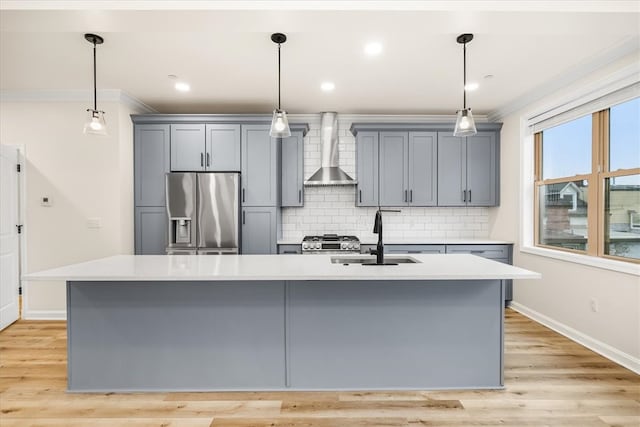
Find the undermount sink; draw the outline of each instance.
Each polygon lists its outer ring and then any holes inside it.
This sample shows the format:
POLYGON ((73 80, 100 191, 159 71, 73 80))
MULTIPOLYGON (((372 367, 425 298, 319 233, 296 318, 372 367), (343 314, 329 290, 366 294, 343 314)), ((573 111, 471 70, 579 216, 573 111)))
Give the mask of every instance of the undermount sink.
MULTIPOLYGON (((376 264, 376 256, 360 256, 362 257, 353 256, 349 257, 345 256, 335 256, 331 258, 331 263, 336 264, 376 264)), ((390 256, 385 256, 384 258, 385 264, 407 264, 420 263, 422 262, 412 257, 390 256)))

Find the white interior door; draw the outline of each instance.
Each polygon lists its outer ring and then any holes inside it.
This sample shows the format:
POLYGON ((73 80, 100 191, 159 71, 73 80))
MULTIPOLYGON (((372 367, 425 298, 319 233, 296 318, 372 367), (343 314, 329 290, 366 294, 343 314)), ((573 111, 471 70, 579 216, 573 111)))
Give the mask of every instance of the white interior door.
POLYGON ((0 145, 0 331, 18 319, 19 315, 19 304, 18 300, 19 290, 20 252, 20 242, 17 225, 19 221, 19 184, 17 168, 18 160, 18 151, 15 147, 0 145))

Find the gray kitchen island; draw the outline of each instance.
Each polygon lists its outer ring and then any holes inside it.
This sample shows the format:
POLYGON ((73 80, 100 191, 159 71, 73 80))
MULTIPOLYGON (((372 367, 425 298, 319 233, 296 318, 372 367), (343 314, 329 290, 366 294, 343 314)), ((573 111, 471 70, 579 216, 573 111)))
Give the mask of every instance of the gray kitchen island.
POLYGON ((74 392, 124 392, 145 391, 425 389, 501 388, 503 384, 503 280, 540 278, 539 274, 472 255, 412 255, 416 263, 384 266, 332 263, 329 255, 125 256, 116 256, 26 275, 25 280, 67 280, 68 352, 68 390, 74 392))

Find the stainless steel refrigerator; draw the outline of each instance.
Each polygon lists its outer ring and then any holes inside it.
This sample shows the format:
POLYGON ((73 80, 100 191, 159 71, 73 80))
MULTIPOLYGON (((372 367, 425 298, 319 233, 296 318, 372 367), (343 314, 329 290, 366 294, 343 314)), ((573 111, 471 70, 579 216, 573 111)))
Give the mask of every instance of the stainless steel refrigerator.
POLYGON ((239 173, 167 173, 165 185, 168 221, 168 239, 167 254, 238 254, 240 241, 239 204, 239 173))

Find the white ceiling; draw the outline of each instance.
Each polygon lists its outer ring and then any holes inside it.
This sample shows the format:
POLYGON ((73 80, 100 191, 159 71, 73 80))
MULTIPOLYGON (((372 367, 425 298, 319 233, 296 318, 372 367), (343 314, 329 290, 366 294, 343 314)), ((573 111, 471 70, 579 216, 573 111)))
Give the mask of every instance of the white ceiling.
POLYGON ((253 1, 219 2, 25 1, 3 1, 0 5, 0 87, 3 91, 88 90, 92 88, 92 46, 82 38, 85 31, 100 34, 106 39, 97 52, 99 89, 120 89, 163 113, 269 113, 277 99, 277 47, 269 40, 272 32, 285 32, 289 39, 282 47, 282 82, 283 108, 292 113, 310 113, 330 110, 345 113, 409 114, 451 114, 462 105, 462 47, 455 40, 458 34, 471 31, 476 37, 467 47, 468 80, 480 82, 480 88, 468 95, 468 103, 476 114, 487 114, 513 102, 557 79, 603 60, 640 51, 640 3, 636 1, 572 2, 306 2, 259 2, 253 1), (365 42, 379 40, 385 48, 380 56, 372 58, 362 53, 365 42), (169 73, 189 81, 193 90, 185 94, 174 91, 169 73), (333 94, 320 91, 320 83, 329 79, 337 85, 333 94))

